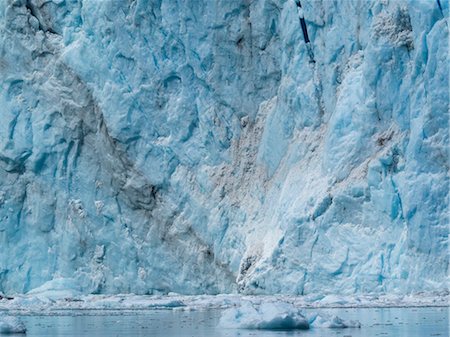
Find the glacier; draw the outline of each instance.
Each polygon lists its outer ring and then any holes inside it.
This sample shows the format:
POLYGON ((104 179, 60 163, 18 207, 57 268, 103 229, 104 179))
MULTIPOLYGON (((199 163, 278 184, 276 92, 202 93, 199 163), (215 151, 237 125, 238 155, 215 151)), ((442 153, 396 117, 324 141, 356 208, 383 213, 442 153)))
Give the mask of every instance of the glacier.
POLYGON ((163 0, 1 0, 0 13, 0 293, 11 294, 69 289, 77 294, 169 294, 212 294, 225 293, 323 296, 363 294, 394 294, 400 296, 423 292, 448 293, 449 155, 448 1, 423 0, 302 0, 316 64, 309 63, 294 0, 209 0, 187 1, 163 0))

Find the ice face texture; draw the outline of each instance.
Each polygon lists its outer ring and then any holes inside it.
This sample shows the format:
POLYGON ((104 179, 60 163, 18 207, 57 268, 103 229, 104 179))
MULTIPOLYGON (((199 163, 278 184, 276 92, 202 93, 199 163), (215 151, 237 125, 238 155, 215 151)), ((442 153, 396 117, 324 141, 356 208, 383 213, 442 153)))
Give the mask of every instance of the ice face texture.
POLYGON ((170 0, 0 0, 0 292, 27 292, 53 279, 83 293, 201 293, 238 292, 254 294, 306 294, 403 293, 446 290, 448 267, 449 138, 448 109, 448 2, 442 0, 443 12, 432 0, 302 1, 316 62, 309 64, 294 2, 285 0, 178 1, 170 0))

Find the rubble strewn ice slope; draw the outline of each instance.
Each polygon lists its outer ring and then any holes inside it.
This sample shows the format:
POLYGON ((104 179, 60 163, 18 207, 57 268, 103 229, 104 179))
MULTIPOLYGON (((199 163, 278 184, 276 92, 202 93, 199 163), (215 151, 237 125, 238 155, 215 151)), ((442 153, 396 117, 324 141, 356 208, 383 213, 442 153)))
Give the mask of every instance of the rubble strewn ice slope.
POLYGON ((0 9, 0 291, 7 294, 27 292, 50 281, 82 293, 163 293, 171 291, 185 294, 241 292, 248 294, 299 294, 412 293, 422 291, 446 291, 448 282, 449 125, 448 104, 448 2, 442 0, 443 12, 433 0, 393 0, 353 1, 303 0, 303 7, 317 63, 309 64, 294 1, 282 0, 209 0, 187 1, 161 0, 3 0, 0 9))

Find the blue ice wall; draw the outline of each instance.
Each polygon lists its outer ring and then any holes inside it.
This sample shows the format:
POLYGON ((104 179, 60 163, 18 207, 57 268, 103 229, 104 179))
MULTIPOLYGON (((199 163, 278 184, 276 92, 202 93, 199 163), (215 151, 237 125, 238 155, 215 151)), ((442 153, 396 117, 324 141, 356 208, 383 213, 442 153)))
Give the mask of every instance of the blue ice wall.
POLYGON ((448 278, 449 131, 448 98, 448 3, 442 0, 443 12, 433 0, 393 0, 353 1, 303 0, 303 7, 317 63, 309 64, 293 0, 200 0, 196 1, 154 0, 1 0, 0 13, 0 292, 26 292, 54 278, 67 278, 85 293, 153 293, 173 291, 183 293, 216 293, 220 292, 312 294, 397 293, 446 290, 448 278))

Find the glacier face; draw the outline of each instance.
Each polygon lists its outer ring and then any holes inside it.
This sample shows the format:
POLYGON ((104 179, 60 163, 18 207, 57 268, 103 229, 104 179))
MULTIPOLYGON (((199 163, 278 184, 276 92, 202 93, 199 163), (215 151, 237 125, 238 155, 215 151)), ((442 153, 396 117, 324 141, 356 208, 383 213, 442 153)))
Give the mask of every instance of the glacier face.
POLYGON ((448 267, 449 140, 448 109, 448 4, 440 11, 436 1, 414 0, 335 1, 303 0, 303 7, 317 63, 309 65, 294 1, 283 0, 179 1, 167 0, 0 0, 0 292, 25 293, 51 280, 65 278, 67 286, 85 293, 152 293, 173 291, 186 294, 232 292, 259 294, 304 294, 403 293, 447 290, 448 267))

